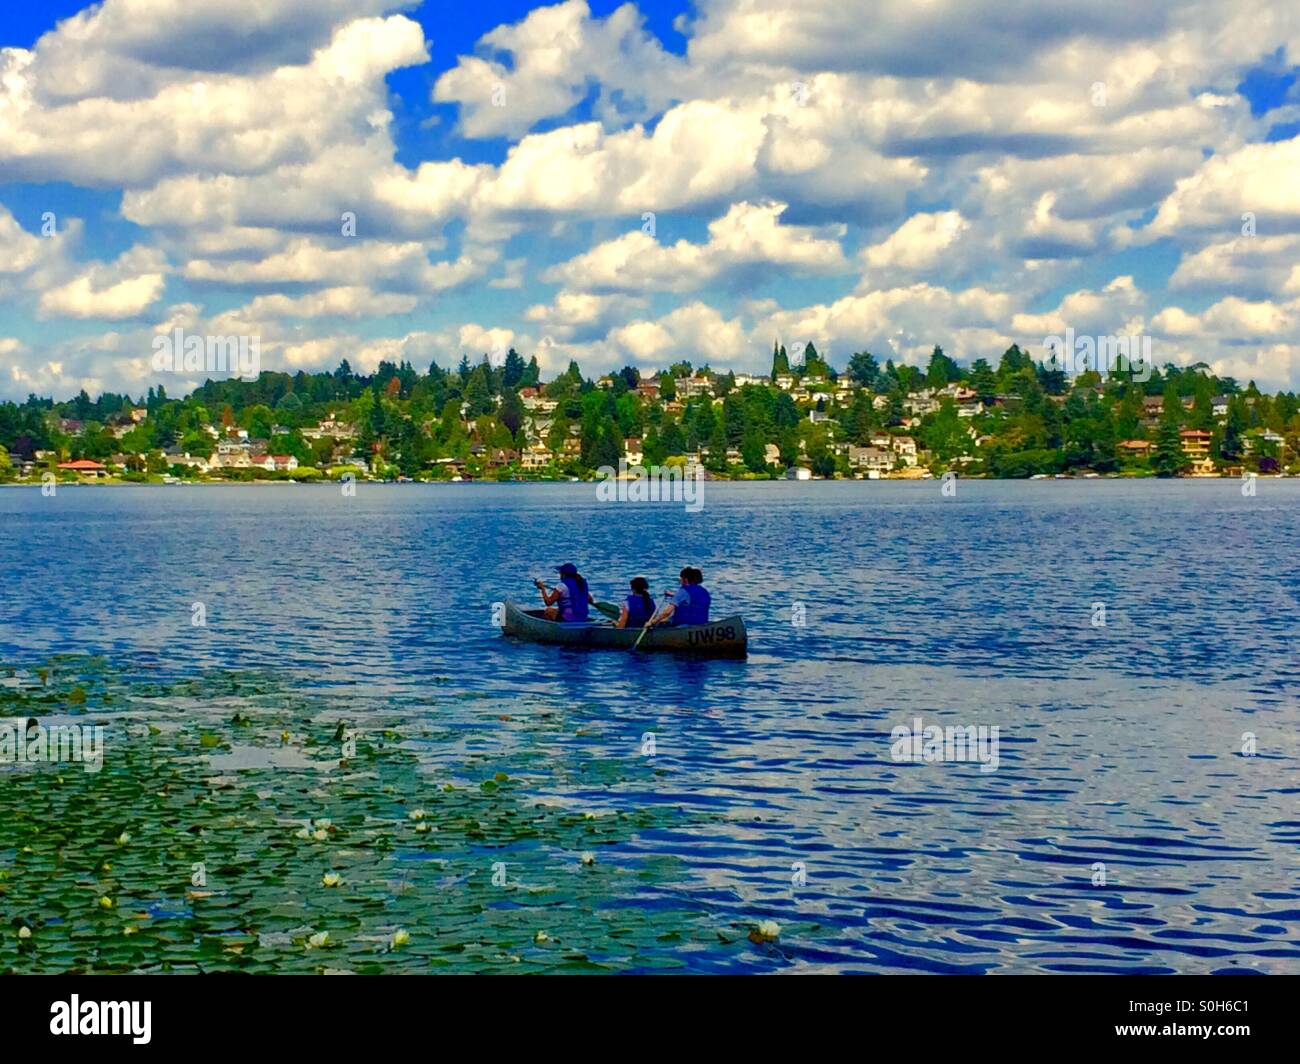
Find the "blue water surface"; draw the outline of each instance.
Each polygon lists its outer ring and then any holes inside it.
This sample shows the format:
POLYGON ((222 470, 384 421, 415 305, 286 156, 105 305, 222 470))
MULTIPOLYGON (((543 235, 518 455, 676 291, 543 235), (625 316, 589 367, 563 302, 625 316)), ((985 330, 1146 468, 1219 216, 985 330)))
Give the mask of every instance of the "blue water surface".
MULTIPOLYGON (((646 758, 648 732, 659 774, 570 791, 551 780, 536 798, 612 809, 668 803, 689 812, 680 830, 641 833, 623 856, 673 855, 686 869, 678 890, 725 928, 774 919, 783 929, 777 943, 750 951, 683 949, 687 969, 957 972, 1300 972, 1300 668, 1298 664, 1300 481, 1258 480, 1253 496, 1227 481, 960 482, 951 497, 935 482, 705 484, 704 506, 597 502, 594 484, 359 485, 353 498, 334 486, 61 487, 52 499, 35 488, 0 489, 0 662, 36 664, 53 653, 88 653, 170 677, 216 668, 272 670, 297 686, 354 708, 402 706, 507 743, 511 706, 562 706, 570 726, 552 740, 593 758, 646 758), (494 625, 506 597, 536 602, 531 580, 575 560, 600 599, 620 600, 631 576, 645 575, 659 595, 687 563, 703 568, 717 615, 743 614, 752 640, 746 662, 540 647, 506 640, 494 625), (920 718, 924 724, 998 727, 998 770, 969 763, 902 763, 891 757, 891 730, 920 718), (207 625, 191 624, 199 602, 207 625)), ((663 893, 648 890, 623 904, 659 905, 663 893)))

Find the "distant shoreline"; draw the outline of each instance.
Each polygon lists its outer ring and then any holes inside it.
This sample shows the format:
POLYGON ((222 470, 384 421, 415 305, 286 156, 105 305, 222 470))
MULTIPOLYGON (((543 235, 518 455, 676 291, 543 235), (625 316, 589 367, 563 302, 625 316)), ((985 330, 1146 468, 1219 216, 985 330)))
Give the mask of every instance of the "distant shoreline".
MULTIPOLYGON (((164 482, 103 479, 103 480, 56 481, 56 488, 109 487, 165 488, 180 487, 252 487, 274 488, 310 486, 340 487, 343 482, 324 479, 310 480, 263 480, 231 481, 217 480, 164 482)), ((1243 478, 1229 475, 1160 477, 1147 474, 1101 474, 1093 476, 1045 476, 1006 478, 973 475, 956 477, 961 481, 1000 483, 1082 481, 1210 481, 1239 483, 1243 478)), ((428 486, 463 487, 489 485, 529 485, 598 484, 603 482, 597 478, 556 478, 519 480, 470 479, 462 480, 356 480, 353 485, 428 486)), ((708 478, 709 484, 741 484, 902 483, 925 484, 944 483, 941 476, 924 477, 852 478, 811 478, 804 480, 780 478, 708 478)), ((44 483, 30 480, 0 483, 0 488, 42 488, 44 483)), ((1263 480, 1300 478, 1283 473, 1261 474, 1251 473, 1252 477, 1263 480)))

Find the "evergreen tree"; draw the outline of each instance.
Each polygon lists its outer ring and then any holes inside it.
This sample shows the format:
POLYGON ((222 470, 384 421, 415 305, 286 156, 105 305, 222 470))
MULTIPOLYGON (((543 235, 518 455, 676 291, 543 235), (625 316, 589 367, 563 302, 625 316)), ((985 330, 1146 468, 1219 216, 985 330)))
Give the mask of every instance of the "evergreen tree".
POLYGON ((853 353, 848 363, 847 374, 860 387, 875 389, 876 379, 880 372, 876 359, 868 352, 853 353))
POLYGON ((777 375, 782 374, 788 374, 790 371, 790 366, 785 347, 774 341, 773 358, 771 375, 774 383, 777 375))
POLYGON ((1185 465, 1180 436, 1183 409, 1174 384, 1170 382, 1166 386, 1153 463, 1153 467, 1158 476, 1165 477, 1176 476, 1185 465))
POLYGON ((1246 421, 1245 398, 1240 393, 1230 399, 1223 429, 1223 436, 1220 445, 1220 452, 1224 460, 1233 463, 1240 462, 1244 454, 1243 432, 1246 421))
POLYGON ((972 366, 970 381, 970 386, 976 393, 980 400, 987 403, 997 395, 997 383, 991 365, 982 357, 975 360, 972 366))
POLYGON ((501 384, 502 390, 509 390, 519 387, 527 369, 527 367, 522 358, 512 346, 508 352, 502 369, 501 384))
POLYGON ((927 368, 925 381, 927 386, 934 389, 938 389, 961 379, 962 372, 959 366, 949 357, 945 354, 940 346, 936 345, 933 349, 927 368))

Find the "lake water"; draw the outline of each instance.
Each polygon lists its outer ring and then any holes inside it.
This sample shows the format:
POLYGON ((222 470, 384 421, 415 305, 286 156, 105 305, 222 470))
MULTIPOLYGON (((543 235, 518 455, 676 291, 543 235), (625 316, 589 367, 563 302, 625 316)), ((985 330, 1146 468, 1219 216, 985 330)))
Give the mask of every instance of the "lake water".
MULTIPOLYGON (((101 656, 129 685, 242 673, 258 677, 250 737, 196 757, 189 771, 203 778, 281 780, 312 770, 276 753, 280 725, 257 717, 301 699, 303 730, 329 732, 335 719, 406 735, 424 779, 461 779, 472 762, 508 775, 520 806, 621 817, 625 829, 593 841, 598 868, 627 875, 511 927, 501 954, 527 965, 546 946, 523 939, 525 929, 570 926, 586 963, 622 970, 1008 972, 1300 972, 1300 676, 1296 639, 1300 602, 1300 481, 1260 480, 1252 497, 1235 481, 960 482, 950 498, 937 482, 707 484, 701 512, 670 504, 598 504, 593 484, 358 485, 354 498, 331 486, 125 487, 0 490, 0 662, 32 668, 59 654, 101 656), (750 629, 750 657, 739 663, 542 647, 506 640, 494 626, 494 604, 510 596, 535 603, 531 580, 573 559, 601 599, 621 600, 629 577, 646 575, 657 595, 686 563, 703 568, 717 615, 742 613, 750 629), (998 727, 998 770, 971 763, 894 761, 890 731, 920 718, 924 724, 998 727), (603 919, 618 910, 646 924, 643 944, 623 950, 603 919), (749 942, 746 929, 768 919, 781 926, 776 942, 749 942)), ((479 907, 511 919, 522 888, 572 882, 573 846, 547 838, 478 840, 447 854, 480 895, 479 907), (517 891, 495 902, 485 879, 500 859, 517 891)), ((181 700, 173 686, 164 700, 129 699, 133 718, 183 726, 188 715, 225 720, 230 700, 204 693, 181 700)), ((428 927, 424 945, 435 957, 439 927, 428 927)), ((365 923, 340 911, 340 927, 365 923)))

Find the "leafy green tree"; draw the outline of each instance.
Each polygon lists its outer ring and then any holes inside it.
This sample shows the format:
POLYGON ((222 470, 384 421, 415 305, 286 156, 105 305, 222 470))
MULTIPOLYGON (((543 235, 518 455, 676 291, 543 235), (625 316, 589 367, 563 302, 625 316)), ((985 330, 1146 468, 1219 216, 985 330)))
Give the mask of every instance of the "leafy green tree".
POLYGON ((664 425, 661 436, 663 449, 667 457, 685 454, 685 436, 680 425, 673 419, 664 425))
POLYGON ((746 431, 741 443, 740 448, 742 460, 747 468, 752 472, 759 473, 766 471, 767 465, 765 457, 765 440, 760 430, 756 427, 752 427, 746 431))

